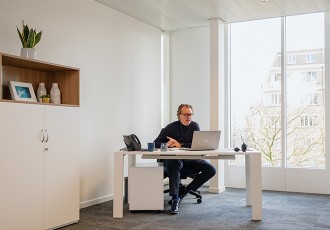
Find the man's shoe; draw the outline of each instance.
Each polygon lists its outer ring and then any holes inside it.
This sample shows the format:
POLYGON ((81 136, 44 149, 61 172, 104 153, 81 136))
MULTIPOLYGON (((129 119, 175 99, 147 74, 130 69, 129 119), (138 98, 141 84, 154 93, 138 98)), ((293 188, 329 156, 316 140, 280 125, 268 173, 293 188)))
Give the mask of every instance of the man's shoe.
POLYGON ((172 200, 171 208, 169 210, 170 213, 173 214, 178 214, 180 202, 180 200, 172 200))

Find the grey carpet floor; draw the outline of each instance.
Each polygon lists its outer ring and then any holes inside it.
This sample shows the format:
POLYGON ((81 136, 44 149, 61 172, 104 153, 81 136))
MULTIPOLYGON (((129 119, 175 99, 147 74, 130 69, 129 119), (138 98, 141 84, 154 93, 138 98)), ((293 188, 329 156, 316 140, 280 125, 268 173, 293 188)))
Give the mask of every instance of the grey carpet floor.
MULTIPOLYGON (((101 204, 85 208, 80 210, 80 220, 78 223, 62 228, 62 230, 94 230, 117 229, 158 229, 162 230, 179 229, 187 229, 191 230, 198 229, 270 229, 278 230, 297 229, 308 229, 321 230, 330 229, 330 195, 325 195, 263 191, 263 216, 262 221, 251 221, 251 208, 245 205, 245 190, 241 189, 226 188, 226 191, 220 194, 211 194, 207 192, 207 188, 203 187, 200 192, 203 196, 203 202, 199 205, 192 196, 188 196, 182 201, 179 214, 175 215, 168 214, 167 211, 161 212, 144 212, 132 213, 128 211, 127 205, 124 205, 124 219, 116 219, 112 218, 113 201, 105 202, 101 204)), ((168 201, 169 197, 165 195, 165 210, 169 209, 168 201)))

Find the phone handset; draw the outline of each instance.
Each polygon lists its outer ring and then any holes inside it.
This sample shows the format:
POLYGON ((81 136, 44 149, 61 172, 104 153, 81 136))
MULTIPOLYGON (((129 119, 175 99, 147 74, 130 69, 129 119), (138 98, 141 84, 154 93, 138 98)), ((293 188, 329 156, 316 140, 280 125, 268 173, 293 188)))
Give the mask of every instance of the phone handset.
POLYGON ((131 142, 134 148, 134 150, 140 151, 141 149, 141 143, 137 136, 135 134, 131 134, 130 136, 131 142))
POLYGON ((128 152, 129 151, 141 151, 141 143, 137 136, 134 134, 130 134, 132 135, 123 135, 125 144, 126 144, 128 152))

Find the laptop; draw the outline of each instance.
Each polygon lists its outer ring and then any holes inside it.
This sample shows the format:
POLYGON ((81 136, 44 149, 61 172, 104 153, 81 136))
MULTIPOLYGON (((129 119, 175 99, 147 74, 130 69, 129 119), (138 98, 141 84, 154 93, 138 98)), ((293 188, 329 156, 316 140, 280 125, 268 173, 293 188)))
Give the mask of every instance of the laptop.
POLYGON ((181 150, 198 151, 207 150, 211 150, 218 149, 220 139, 221 131, 194 131, 193 136, 191 148, 180 148, 181 150))

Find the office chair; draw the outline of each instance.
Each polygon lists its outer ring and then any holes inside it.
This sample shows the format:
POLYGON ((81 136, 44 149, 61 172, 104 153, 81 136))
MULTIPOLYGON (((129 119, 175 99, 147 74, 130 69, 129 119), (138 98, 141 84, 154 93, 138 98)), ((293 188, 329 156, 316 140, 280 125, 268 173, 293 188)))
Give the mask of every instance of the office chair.
MULTIPOLYGON (((193 178, 200 173, 200 172, 190 168, 183 168, 183 170, 181 172, 180 179, 187 179, 189 176, 189 178, 193 178)), ((197 191, 190 191, 187 193, 193 195, 197 199, 197 203, 202 203, 202 195, 200 195, 200 191, 196 190, 197 191)), ((182 194, 185 190, 186 186, 180 183, 179 195, 181 196, 182 194)), ((164 167, 164 178, 168 177, 167 170, 166 172, 166 167, 164 167)), ((169 191, 169 189, 165 189, 164 192, 164 193, 168 193, 169 191)), ((170 205, 172 204, 172 200, 171 200, 167 203, 170 205)), ((160 161, 162 160, 157 160, 160 161)))

